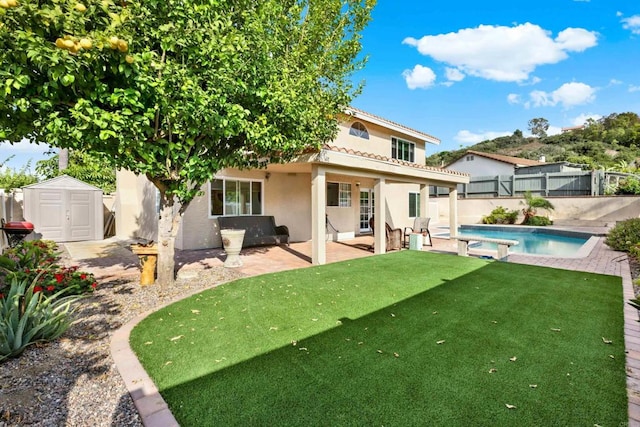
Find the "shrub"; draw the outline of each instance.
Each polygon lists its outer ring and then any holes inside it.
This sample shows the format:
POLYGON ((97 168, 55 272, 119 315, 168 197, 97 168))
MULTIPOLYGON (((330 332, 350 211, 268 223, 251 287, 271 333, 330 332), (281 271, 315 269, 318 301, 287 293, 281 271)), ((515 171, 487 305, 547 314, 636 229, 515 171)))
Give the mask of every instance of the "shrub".
POLYGON ((547 217, 543 216, 531 216, 527 218, 526 218, 524 222, 522 223, 523 225, 536 226, 545 226, 552 225, 552 221, 547 217))
POLYGON ((640 218, 634 218, 619 222, 608 232, 605 242, 608 246, 615 250, 629 252, 636 246, 640 244, 640 218))
POLYGON ((97 282, 92 274, 79 271, 77 266, 65 267, 54 263, 59 260, 56 243, 49 241, 23 241, 14 248, 7 250, 4 255, 0 256, 0 266, 5 270, 4 277, 0 277, 0 296, 4 289, 12 279, 29 282, 36 281, 35 292, 41 292, 46 295, 51 296, 66 288, 67 294, 83 294, 91 291, 97 287, 97 282))
POLYGON ((634 176, 630 176, 622 180, 621 180, 615 191, 616 194, 627 194, 636 195, 640 194, 640 179, 634 176))
POLYGON ((535 217, 537 213, 537 209, 543 209, 549 211, 553 210, 554 208, 553 204, 544 198, 540 196, 534 196, 530 191, 526 191, 524 195, 525 200, 524 203, 526 206, 522 211, 524 215, 524 219, 522 224, 527 225, 550 225, 548 224, 532 224, 530 218, 535 217))
POLYGON ((482 224, 515 224, 518 216, 518 210, 508 211, 505 207, 499 206, 492 210, 490 215, 482 217, 482 224))
POLYGON ((61 296, 68 290, 63 290, 50 297, 36 291, 37 279, 30 283, 26 280, 12 279, 7 295, 0 299, 0 362, 12 357, 19 356, 27 346, 34 343, 54 340, 64 333, 71 324, 70 314, 72 310, 72 304, 81 297, 75 295, 61 296))

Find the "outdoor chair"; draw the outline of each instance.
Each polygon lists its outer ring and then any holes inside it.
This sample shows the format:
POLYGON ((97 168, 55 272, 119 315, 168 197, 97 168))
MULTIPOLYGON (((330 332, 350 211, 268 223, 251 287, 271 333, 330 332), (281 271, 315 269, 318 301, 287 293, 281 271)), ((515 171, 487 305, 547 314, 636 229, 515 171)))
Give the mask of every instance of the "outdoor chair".
MULTIPOLYGON (((394 229, 387 223, 385 223, 386 251, 394 250, 398 249, 398 250, 402 249, 402 230, 399 228, 394 229)), ((369 221, 369 225, 375 237, 375 224, 374 217, 371 217, 369 221)))
POLYGON ((409 235, 415 233, 419 233, 423 234, 423 236, 428 238, 428 245, 432 246, 431 236, 428 228, 430 220, 430 218, 426 217, 416 217, 414 221, 413 227, 405 227, 404 232, 403 247, 407 247, 408 243, 409 235))

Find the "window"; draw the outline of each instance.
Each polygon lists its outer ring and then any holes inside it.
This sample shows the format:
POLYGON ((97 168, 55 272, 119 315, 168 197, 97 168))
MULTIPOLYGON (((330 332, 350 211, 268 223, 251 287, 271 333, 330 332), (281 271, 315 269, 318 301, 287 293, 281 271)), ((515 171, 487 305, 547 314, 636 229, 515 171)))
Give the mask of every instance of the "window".
POLYGON ((367 128, 360 122, 354 122, 350 129, 349 134, 358 137, 365 139, 369 139, 369 134, 367 128))
POLYGON ((420 193, 409 192, 409 217, 413 218, 421 216, 420 215, 420 193))
POLYGON ((409 162, 415 162, 415 144, 413 143, 396 138, 392 138, 392 158, 409 162))
POLYGON ((262 181, 215 179, 210 182, 210 216, 231 215, 262 215, 262 181))
POLYGON ((327 206, 347 207, 351 207, 351 184, 347 183, 339 183, 327 182, 327 206))
POLYGON ((466 156, 466 161, 472 161, 474 160, 474 156, 472 155, 468 155, 470 156, 466 156))

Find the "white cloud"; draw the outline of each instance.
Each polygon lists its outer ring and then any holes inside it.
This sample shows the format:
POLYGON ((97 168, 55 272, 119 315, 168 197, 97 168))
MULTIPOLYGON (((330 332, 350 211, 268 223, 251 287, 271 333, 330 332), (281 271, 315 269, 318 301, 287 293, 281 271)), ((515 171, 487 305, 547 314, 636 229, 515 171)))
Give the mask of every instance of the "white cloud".
POLYGON ((554 64, 568 58, 568 52, 580 52, 597 45, 597 33, 578 28, 568 28, 560 32, 555 39, 551 38, 550 32, 534 24, 526 23, 512 27, 484 25, 474 28, 462 29, 454 33, 425 36, 419 39, 408 37, 404 39, 403 43, 417 48, 420 53, 455 68, 462 73, 491 80, 513 82, 521 82, 527 80, 536 67, 546 64, 554 64))
POLYGON ((617 17, 619 17, 623 16, 623 13, 621 11, 617 11, 616 14, 617 17))
POLYGON ((474 133, 468 130, 460 130, 453 139, 464 144, 473 144, 487 140, 489 140, 504 136, 512 135, 513 132, 488 131, 480 133, 474 133))
POLYGON ((609 81, 609 85, 611 86, 623 84, 623 82, 614 78, 613 78, 609 81))
POLYGON ((531 102, 534 107, 545 106, 555 106, 559 104, 566 108, 584 104, 591 102, 595 99, 595 89, 584 83, 573 82, 564 84, 553 92, 546 92, 537 90, 530 93, 531 102))
POLYGON ((30 143, 27 139, 24 139, 19 142, 11 144, 7 141, 0 141, 0 151, 3 155, 7 154, 8 155, 20 153, 34 153, 41 154, 49 150, 49 146, 45 144, 34 144, 30 143))
POLYGON ((590 114, 581 114, 576 117, 572 120, 572 125, 575 126, 581 126, 585 124, 589 119, 598 120, 603 117, 601 116, 602 115, 589 113, 590 114))
POLYGON ((623 23, 623 28, 626 29, 630 30, 633 34, 639 34, 640 36, 640 15, 635 15, 628 18, 625 18, 620 21, 623 23))
POLYGON ((509 104, 520 104, 521 102, 521 100, 520 95, 512 93, 507 96, 507 100, 509 104))
POLYGON ((459 70, 457 68, 453 68, 447 67, 445 70, 446 75, 447 79, 451 81, 456 82, 462 81, 465 77, 464 73, 463 73, 459 70))
POLYGON ((563 132, 561 127, 553 126, 550 125, 546 132, 547 135, 550 136, 557 135, 563 132))
POLYGON ((436 77, 435 73, 428 67, 423 66, 418 64, 411 70, 405 70, 402 74, 406 82, 409 89, 413 89, 420 88, 425 89, 431 87, 435 83, 436 77))
POLYGON ((631 92, 631 93, 640 91, 640 86, 638 86, 630 85, 628 91, 631 92))

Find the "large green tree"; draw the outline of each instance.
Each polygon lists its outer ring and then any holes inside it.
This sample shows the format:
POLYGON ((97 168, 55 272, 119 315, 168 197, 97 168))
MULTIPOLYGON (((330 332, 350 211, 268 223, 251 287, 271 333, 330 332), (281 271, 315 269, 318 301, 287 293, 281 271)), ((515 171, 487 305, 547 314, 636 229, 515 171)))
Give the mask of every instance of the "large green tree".
POLYGON ((543 118, 534 118, 528 121, 528 128, 532 135, 542 138, 546 137, 548 133, 546 133, 549 128, 549 123, 547 119, 543 118))
POLYGON ((44 179, 50 179, 63 174, 70 176, 102 189, 105 194, 113 193, 116 189, 116 175, 115 168, 109 166, 108 162, 97 156, 79 150, 60 150, 62 151, 48 159, 38 161, 36 164, 36 172, 44 179), (66 168, 60 169, 61 162, 60 157, 66 151, 66 168))
POLYGON ((181 215, 202 186, 216 171, 228 167, 248 168, 288 160, 301 151, 331 140, 337 132, 337 113, 349 103, 360 87, 352 83, 353 72, 362 66, 360 34, 368 22, 375 0, 118 0, 93 0, 81 2, 62 0, 4 0, 0 8, 0 140, 17 141, 23 138, 46 142, 55 147, 76 149, 103 154, 114 166, 145 175, 160 190, 159 251, 158 281, 165 284, 174 281, 174 242, 181 215))

